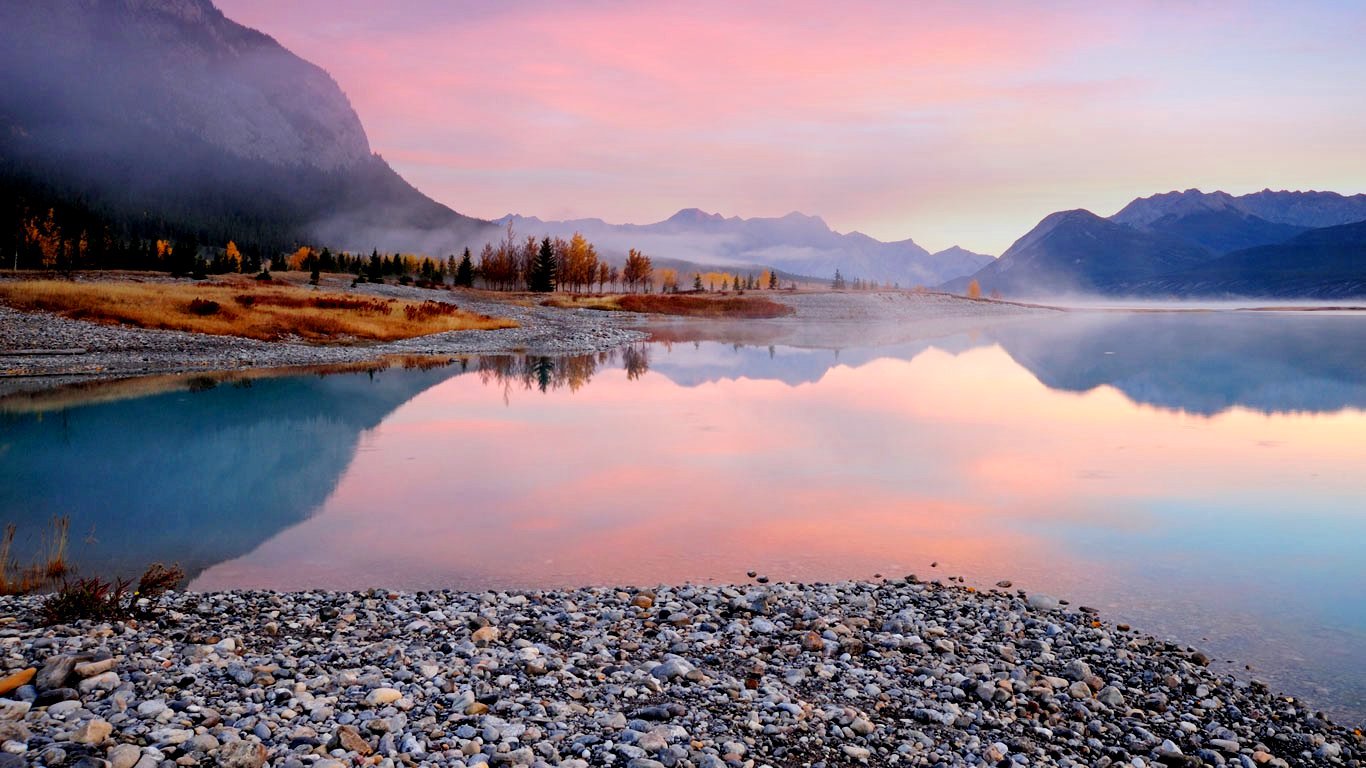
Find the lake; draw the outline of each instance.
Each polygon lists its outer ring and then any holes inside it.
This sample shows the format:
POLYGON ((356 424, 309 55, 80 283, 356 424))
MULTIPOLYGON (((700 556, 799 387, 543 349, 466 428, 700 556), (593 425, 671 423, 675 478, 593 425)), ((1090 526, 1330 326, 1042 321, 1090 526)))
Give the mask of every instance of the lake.
POLYGON ((1366 317, 1347 313, 1082 313, 1002 322, 944 335, 860 346, 857 332, 839 350, 724 342, 724 330, 691 340, 676 330, 662 341, 597 355, 560 358, 485 356, 434 367, 238 378, 180 377, 5 401, 0 419, 0 521, 17 523, 21 552, 59 515, 70 516, 70 556, 81 573, 134 574, 150 561, 181 562, 196 590, 538 587, 606 583, 743 582, 751 569, 778 580, 960 576, 983 588, 1002 580, 1101 609, 1104 617, 1204 648, 1221 664, 1310 700, 1344 720, 1366 718, 1366 435, 1366 317))

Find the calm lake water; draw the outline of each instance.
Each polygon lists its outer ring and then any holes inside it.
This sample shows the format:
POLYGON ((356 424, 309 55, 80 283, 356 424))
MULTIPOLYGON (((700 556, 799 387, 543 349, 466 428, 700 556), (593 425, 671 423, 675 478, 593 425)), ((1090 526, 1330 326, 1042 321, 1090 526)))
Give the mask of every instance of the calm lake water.
POLYGON ((779 579, 964 576, 971 585, 1003 580, 1100 608, 1107 618, 1199 646, 1346 720, 1366 721, 1366 319, 1348 314, 1206 314, 1085 314, 1015 321, 935 338, 835 350, 700 341, 644 344, 610 354, 567 358, 483 357, 432 369, 267 378, 246 382, 177 381, 169 392, 90 390, 53 405, 11 400, 0 420, 0 522, 17 522, 21 542, 45 529, 53 514, 71 517, 71 557, 83 572, 134 573, 150 561, 180 561, 195 588, 467 588, 745 580, 748 569, 779 579))

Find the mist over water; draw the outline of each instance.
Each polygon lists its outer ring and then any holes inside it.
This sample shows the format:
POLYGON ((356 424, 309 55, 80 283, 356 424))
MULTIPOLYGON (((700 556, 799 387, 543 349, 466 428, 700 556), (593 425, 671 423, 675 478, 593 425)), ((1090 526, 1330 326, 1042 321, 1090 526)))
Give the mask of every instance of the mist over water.
POLYGON ((1101 609, 1104 618, 1202 647, 1224 664, 1359 722, 1366 708, 1366 571, 1357 548, 1365 536, 1366 322, 1353 315, 1098 314, 1049 317, 834 349, 685 339, 638 345, 609 354, 563 358, 494 356, 440 369, 284 378, 3 416, 0 438, 0 511, 27 535, 56 513, 71 515, 73 559, 82 570, 133 572, 152 560, 181 561, 192 574, 191 588, 469 588, 746 580, 746 570, 796 580, 961 575, 981 587, 1003 580, 1101 609))

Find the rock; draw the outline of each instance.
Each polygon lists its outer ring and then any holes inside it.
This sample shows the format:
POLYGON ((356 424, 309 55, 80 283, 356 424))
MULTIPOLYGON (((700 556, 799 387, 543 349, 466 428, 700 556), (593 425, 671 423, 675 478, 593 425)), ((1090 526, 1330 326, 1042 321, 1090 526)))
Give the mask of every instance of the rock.
POLYGON ((761 634, 771 634, 777 630, 776 625, 767 619, 758 616, 751 623, 751 629, 761 634))
POLYGON ((167 709, 167 705, 163 701, 157 700, 147 700, 138 705, 136 712, 144 718, 155 718, 167 709))
POLYGON ((864 747, 846 744, 842 746, 843 753, 852 759, 862 762, 867 762, 871 754, 870 750, 864 747))
POLYGON ((1117 687, 1112 685, 1104 687, 1096 696, 1097 700, 1113 708, 1118 708, 1124 706, 1125 700, 1122 691, 1117 687))
POLYGON ((40 692, 51 689, 63 687, 67 681, 74 673, 74 667, 82 659, 72 655, 57 655, 49 658, 37 674, 34 683, 40 692))
POLYGON ((93 691, 100 690, 109 691, 119 686, 120 680, 119 676, 114 671, 107 671, 79 681, 78 688, 81 693, 89 693, 93 691))
POLYGON ((1092 677, 1092 672, 1089 666, 1086 662, 1079 660, 1073 660, 1064 667, 1062 676, 1069 681, 1085 681, 1092 677))
POLYGON ((653 667, 650 671, 651 676, 661 680, 670 681, 688 675, 693 669, 691 664, 680 658, 675 657, 667 659, 653 667))
POLYGON ((131 744, 119 744, 112 747, 107 754, 107 758, 112 768, 134 768, 141 756, 141 749, 131 744))
POLYGON ((26 685, 33 680, 37 672, 37 668, 28 668, 10 675, 0 680, 0 697, 5 696, 15 691, 22 686, 26 685))
POLYGON ((1035 593, 1029 595, 1026 602, 1029 608, 1036 611, 1051 612, 1059 611, 1062 607, 1060 601, 1056 598, 1042 594, 1035 593))
POLYGON ((88 678, 96 676, 112 670, 116 666, 116 661, 113 657, 101 660, 77 663, 73 669, 76 676, 83 678, 88 678))
POLYGON ((866 736, 872 733, 875 729, 874 725, 867 718, 857 717, 850 723, 849 728, 856 734, 860 736, 866 736))
POLYGON ((1072 699, 1083 700, 1088 699, 1092 697, 1092 689, 1084 682, 1079 681, 1070 684, 1067 689, 1068 694, 1072 699))
POLYGON ((654 601, 653 597, 647 594, 642 593, 634 596, 631 601, 631 605, 643 609, 648 609, 652 608, 654 601))
POLYGON ((366 704, 373 707, 387 705, 395 702, 402 698, 402 693, 397 689, 385 687, 382 687, 371 690, 364 700, 366 704))
POLYGON ((824 641, 821 635, 814 631, 808 631, 802 635, 800 644, 803 649, 809 652, 822 652, 824 649, 824 641))
POLYGON ((243 740, 229 741, 220 748, 216 757, 220 768, 261 768, 265 763, 268 754, 264 745, 258 742, 243 740))
POLYGON ((28 702, 24 701, 17 701, 5 699, 0 699, 0 721, 22 720, 30 710, 32 705, 28 702))
POLYGON ((84 744, 95 745, 102 743, 109 737, 113 730, 112 724, 102 719, 96 718, 82 724, 74 733, 72 737, 73 741, 84 744))
POLYGON ((368 756, 374 751, 366 739, 362 737, 358 729, 350 725, 343 725, 338 728, 333 740, 333 745, 349 752, 355 752, 362 756, 368 756))
POLYGON ((54 704, 65 701, 79 700, 79 694, 76 690, 69 688, 56 688, 40 692, 33 703, 33 706, 39 708, 49 707, 54 704))
POLYGON ((486 645, 497 641, 500 635, 499 629, 493 626, 484 626, 474 631, 471 635, 471 640, 478 644, 486 645))

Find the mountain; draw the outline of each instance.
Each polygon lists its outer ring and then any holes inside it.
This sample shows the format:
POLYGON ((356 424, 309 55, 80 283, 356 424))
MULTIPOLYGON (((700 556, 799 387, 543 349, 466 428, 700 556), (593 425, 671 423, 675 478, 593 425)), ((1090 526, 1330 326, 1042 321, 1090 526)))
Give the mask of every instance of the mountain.
POLYGON ((1117 291, 1148 295, 1194 296, 1234 296, 1285 299, 1303 298, 1330 299, 1366 296, 1366 221, 1311 230, 1282 243, 1237 251, 1190 268, 1154 278, 1116 287, 1117 291))
MULTIPOLYGON (((1043 296, 1072 292, 1105 292, 1114 282, 1147 279, 1211 259, 1211 254, 1202 247, 1171 236, 1141 231, 1133 227, 1102 218, 1087 210, 1073 210, 1051 214, 1009 248, 999 259, 972 275, 985 291, 997 291, 1010 296, 1043 296)), ((962 291, 968 282, 965 277, 944 285, 947 290, 962 291)))
POLYGON ((1308 191, 1272 191, 1267 189, 1260 192, 1244 195, 1237 198, 1240 208, 1269 221, 1311 228, 1323 228, 1366 220, 1366 193, 1347 196, 1332 192, 1308 191))
POLYGON ((1281 242, 1305 231, 1306 227, 1282 221, 1272 221, 1253 213, 1236 198, 1224 192, 1203 193, 1193 189, 1183 192, 1169 192, 1135 200, 1109 219, 1142 231, 1175 237, 1203 247, 1216 254, 1240 249, 1281 242))
POLYGON ((844 234, 833 231, 821 218, 794 212, 781 217, 745 219, 685 208, 667 219, 653 224, 609 224, 599 219, 551 221, 509 214, 496 222, 504 226, 510 222, 519 233, 567 237, 579 231, 610 259, 619 261, 629 248, 636 248, 662 263, 676 262, 723 270, 756 271, 767 266, 786 274, 828 279, 838 270, 846 277, 897 283, 902 286, 933 285, 973 272, 993 259, 956 248, 932 254, 909 239, 887 243, 858 232, 844 234))
POLYGON ((6 81, 0 92, 0 174, 8 185, 39 185, 47 192, 72 198, 133 228, 146 221, 220 244, 230 238, 278 251, 302 240, 355 249, 447 250, 457 242, 482 236, 489 224, 457 213, 418 192, 372 152, 361 122, 338 85, 325 71, 289 52, 270 37, 229 20, 207 0, 53 0, 44 3, 0 2, 0 67, 6 81))

